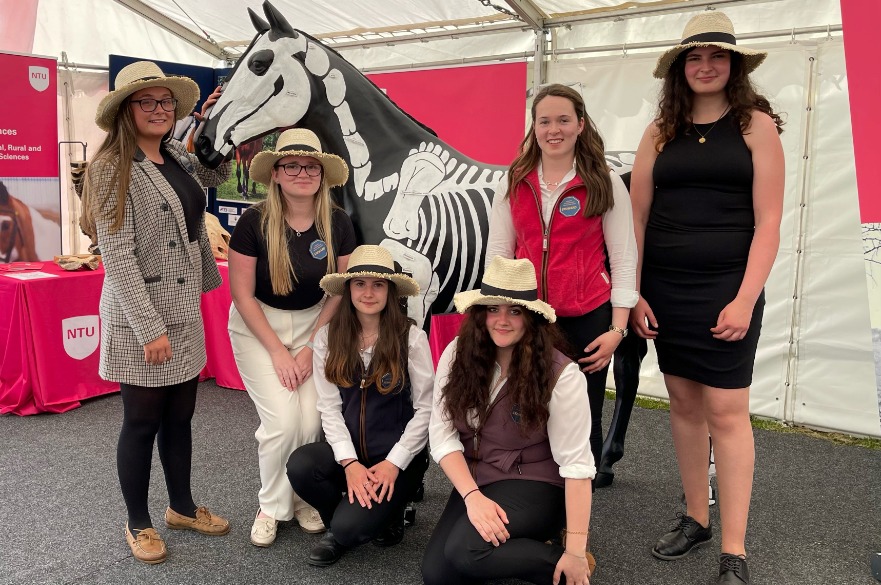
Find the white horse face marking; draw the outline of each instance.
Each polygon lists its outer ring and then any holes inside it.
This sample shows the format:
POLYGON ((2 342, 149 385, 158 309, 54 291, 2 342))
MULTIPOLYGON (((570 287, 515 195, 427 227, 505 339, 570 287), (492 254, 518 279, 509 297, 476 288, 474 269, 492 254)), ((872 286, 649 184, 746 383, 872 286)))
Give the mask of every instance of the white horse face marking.
POLYGON ((220 98, 213 108, 208 118, 218 118, 213 147, 224 156, 232 150, 234 144, 240 144, 275 129, 295 125, 307 112, 311 98, 309 76, 303 64, 294 55, 305 50, 306 42, 302 34, 296 38, 280 37, 273 41, 268 34, 264 34, 242 60, 232 77, 227 82, 220 98))

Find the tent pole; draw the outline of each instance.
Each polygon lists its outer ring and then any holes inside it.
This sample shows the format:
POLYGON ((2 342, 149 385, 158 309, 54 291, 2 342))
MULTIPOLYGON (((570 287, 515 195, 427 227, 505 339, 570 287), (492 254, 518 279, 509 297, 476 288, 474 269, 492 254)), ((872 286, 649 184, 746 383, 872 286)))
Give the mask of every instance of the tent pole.
POLYGON ((546 42, 546 31, 543 29, 535 31, 535 37, 536 39, 533 66, 534 66, 533 81, 533 87, 532 96, 537 94, 541 85, 545 83, 547 67, 545 59, 546 42))

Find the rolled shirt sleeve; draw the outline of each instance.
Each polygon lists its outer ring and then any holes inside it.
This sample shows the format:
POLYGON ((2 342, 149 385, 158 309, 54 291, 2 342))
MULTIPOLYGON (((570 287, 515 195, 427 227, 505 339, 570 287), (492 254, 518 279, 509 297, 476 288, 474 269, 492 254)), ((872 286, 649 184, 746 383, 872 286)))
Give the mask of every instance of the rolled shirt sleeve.
POLYGON ((388 454, 387 460, 402 470, 407 468, 411 461, 425 446, 428 440, 428 431, 432 409, 432 400, 434 384, 434 371, 431 353, 425 332, 411 324, 408 340, 408 371, 414 410, 414 416, 407 424, 401 437, 388 454))
POLYGON ((590 447, 591 418, 586 379, 576 363, 570 363, 563 369, 555 386, 548 406, 549 414, 547 429, 552 455, 559 468, 560 476, 564 478, 577 479, 593 478, 596 474, 595 462, 590 447))

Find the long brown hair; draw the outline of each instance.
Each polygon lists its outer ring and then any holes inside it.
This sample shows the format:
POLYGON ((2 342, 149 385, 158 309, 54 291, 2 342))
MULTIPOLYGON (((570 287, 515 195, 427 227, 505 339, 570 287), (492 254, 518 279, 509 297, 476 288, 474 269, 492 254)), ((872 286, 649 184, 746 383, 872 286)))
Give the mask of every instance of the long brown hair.
MULTIPOLYGON (((368 375, 365 380, 368 385, 375 383, 380 394, 387 394, 399 385, 405 382, 407 373, 403 368, 403 352, 407 352, 410 326, 416 322, 405 315, 399 303, 398 289, 394 282, 386 281, 388 288, 387 304, 380 313, 379 333, 375 344, 368 375), (383 381, 389 382, 384 386, 383 381)), ((363 371, 363 364, 359 351, 358 343, 362 330, 355 307, 352 302, 350 288, 352 280, 350 279, 344 288, 340 305, 328 326, 328 349, 325 365, 325 378, 332 383, 345 387, 353 385, 357 376, 363 371)))
POLYGON ((129 106, 131 95, 120 104, 112 126, 98 150, 87 167, 83 187, 81 224, 90 228, 93 233, 97 232, 94 228, 96 214, 104 216, 110 223, 110 232, 117 232, 123 224, 125 211, 125 201, 130 185, 132 162, 138 147, 137 142, 138 134, 133 114, 129 106), (111 168, 109 183, 116 189, 107 189, 106 194, 101 200, 97 200, 98 194, 103 190, 95 184, 105 168, 111 168))
MULTIPOLYGON (((525 328, 524 335, 514 348, 508 373, 507 386, 513 403, 519 405, 521 430, 525 431, 538 428, 546 424, 549 416, 548 406, 553 390, 553 362, 556 348, 564 348, 564 342, 558 328, 530 310, 523 309, 525 328)), ((492 379, 496 361, 497 347, 492 339, 486 326, 487 306, 474 305, 469 310, 459 330, 457 346, 447 382, 441 390, 447 416, 454 421, 468 421, 469 411, 476 411, 479 423, 483 422, 488 410, 492 379)))
POLYGON ((534 132, 537 105, 547 96, 564 97, 572 102, 577 119, 584 121, 584 127, 575 144, 575 160, 576 172, 586 187, 588 195, 583 217, 589 217, 603 214, 615 206, 609 168, 606 162, 604 143, 593 121, 587 114, 584 102, 580 94, 573 89, 561 84, 551 84, 540 90, 534 98, 531 109, 531 126, 520 145, 519 154, 509 167, 507 197, 514 193, 514 187, 524 179, 540 162, 542 153, 534 132))
MULTIPOLYGON (((286 219, 287 201, 279 185, 273 178, 269 182, 267 199, 257 204, 261 215, 261 228, 267 248, 269 270, 273 293, 280 296, 284 296, 294 291, 294 284, 297 280, 290 257, 288 246, 288 235, 286 219)), ((331 198, 323 171, 318 189, 313 198, 315 213, 315 224, 319 237, 325 242, 327 250, 327 275, 336 271, 336 257, 333 246, 332 217, 336 205, 331 198)))
MULTIPOLYGON (((656 150, 660 152, 664 144, 673 140, 679 131, 690 128, 692 124, 691 114, 694 100, 694 94, 685 77, 685 57, 691 50, 681 53, 671 65, 664 79, 659 101, 658 112, 654 122, 659 131, 655 141, 656 150)), ((773 110, 767 98, 757 92, 744 67, 742 55, 730 50, 730 76, 725 88, 726 97, 730 106, 731 112, 738 124, 742 134, 747 133, 751 122, 752 110, 758 110, 767 114, 773 119, 779 134, 783 132, 784 121, 773 110)))

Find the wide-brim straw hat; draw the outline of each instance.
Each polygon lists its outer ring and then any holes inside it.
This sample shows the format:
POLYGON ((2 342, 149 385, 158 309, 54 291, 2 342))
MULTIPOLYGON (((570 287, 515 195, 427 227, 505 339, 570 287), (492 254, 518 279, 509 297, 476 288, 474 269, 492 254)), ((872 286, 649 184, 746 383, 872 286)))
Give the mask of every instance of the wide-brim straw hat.
POLYGON ((147 61, 140 61, 131 64, 120 70, 115 78, 114 89, 102 99, 98 106, 95 119, 97 124, 102 130, 109 131, 113 125, 121 104, 129 96, 142 89, 152 87, 164 87, 169 89, 177 101, 177 106, 175 110, 175 121, 180 120, 190 115, 199 99, 201 93, 198 86, 191 78, 180 76, 166 76, 155 63, 147 61))
POLYGON ((379 278, 388 280, 396 284, 399 296, 414 296, 419 294, 420 288, 417 282, 411 277, 402 273, 396 265, 390 252, 386 249, 377 245, 360 245, 351 254, 346 272, 325 275, 320 282, 321 288, 330 295, 341 295, 345 288, 347 281, 354 278, 379 278))
POLYGON ((273 167, 280 159, 290 156, 307 156, 317 159, 322 164, 325 179, 329 187, 342 186, 348 181, 349 169, 345 161, 339 156, 323 152, 320 141, 313 131, 303 128, 285 130, 278 138, 275 150, 259 152, 253 159, 250 168, 250 177, 261 184, 268 185, 271 179, 273 167))
POLYGON ((527 259, 508 259, 497 255, 492 260, 485 272, 479 289, 459 293, 454 296, 454 304, 459 312, 464 314, 472 305, 519 305, 539 314, 552 324, 557 319, 553 307, 538 298, 537 282, 534 265, 527 259))
POLYGON ((706 11, 693 17, 687 24, 683 32, 682 41, 677 45, 668 50, 659 57, 653 74, 655 78, 664 79, 671 65, 681 53, 696 47, 716 46, 742 55, 745 71, 749 73, 756 69, 766 58, 767 52, 737 46, 732 22, 727 15, 718 11, 706 11))

